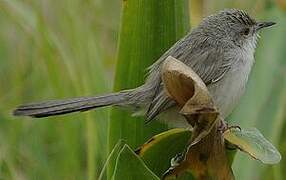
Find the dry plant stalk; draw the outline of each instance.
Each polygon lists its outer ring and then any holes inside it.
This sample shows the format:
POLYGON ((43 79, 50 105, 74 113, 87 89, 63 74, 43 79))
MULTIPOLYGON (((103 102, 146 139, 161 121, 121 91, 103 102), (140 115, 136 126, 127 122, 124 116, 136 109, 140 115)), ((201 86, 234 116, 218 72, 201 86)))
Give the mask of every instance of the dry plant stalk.
POLYGON ((182 108, 180 113, 184 115, 193 128, 192 137, 189 143, 189 147, 183 160, 176 166, 172 168, 167 172, 164 177, 177 176, 186 171, 190 171, 194 175, 196 179, 214 179, 225 180, 234 179, 232 171, 226 155, 224 140, 222 133, 218 128, 222 120, 219 116, 218 110, 215 106, 206 86, 197 74, 189 67, 180 61, 170 56, 165 61, 162 70, 162 78, 166 92, 182 108))

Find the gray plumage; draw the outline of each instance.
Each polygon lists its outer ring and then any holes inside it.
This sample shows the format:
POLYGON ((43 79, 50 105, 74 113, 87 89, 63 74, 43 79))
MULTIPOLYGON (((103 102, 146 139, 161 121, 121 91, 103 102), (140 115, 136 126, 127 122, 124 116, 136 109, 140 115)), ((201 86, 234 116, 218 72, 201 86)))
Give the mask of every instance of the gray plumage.
POLYGON ((131 107, 136 110, 143 109, 148 121, 151 120, 157 116, 166 112, 171 112, 178 117, 180 116, 176 110, 176 103, 168 97, 164 91, 160 73, 162 64, 168 56, 172 56, 190 66, 201 78, 207 86, 213 98, 223 117, 226 117, 234 108, 243 93, 254 59, 254 52, 256 45, 259 29, 273 25, 274 23, 268 22, 258 23, 243 11, 234 9, 228 9, 219 12, 206 18, 190 33, 176 43, 153 64, 149 69, 148 77, 145 84, 137 88, 101 96, 78 98, 66 100, 51 101, 20 106, 14 111, 14 115, 22 115, 36 117, 43 117, 68 113, 78 111, 84 111, 100 107, 113 105, 120 106, 131 107))

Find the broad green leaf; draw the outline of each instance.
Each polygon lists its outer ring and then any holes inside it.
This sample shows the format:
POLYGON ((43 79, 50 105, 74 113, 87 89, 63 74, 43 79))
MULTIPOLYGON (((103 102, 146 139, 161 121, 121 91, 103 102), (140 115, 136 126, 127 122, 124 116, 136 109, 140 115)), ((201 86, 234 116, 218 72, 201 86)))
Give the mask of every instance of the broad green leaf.
POLYGON ((153 137, 147 142, 138 149, 137 152, 142 159, 143 159, 146 164, 157 176, 161 177, 163 174, 170 166, 171 159, 176 155, 183 152, 183 151, 191 137, 191 131, 186 129, 176 128, 177 129, 172 129, 157 135, 153 137))
POLYGON ((224 134, 224 138, 231 143, 235 145, 241 150, 247 153, 254 158, 266 164, 274 164, 278 163, 281 159, 281 156, 278 150, 266 139, 263 136, 256 128, 252 128, 248 129, 243 129, 241 130, 237 129, 233 129, 227 130, 224 134))
POLYGON ((115 180, 159 180, 159 178, 146 166, 141 158, 135 154, 131 148, 126 144, 122 149, 119 154, 116 161, 116 164, 114 172, 112 179, 115 180))
MULTIPOLYGON (((188 0, 129 0, 125 1, 121 1, 122 5, 121 23, 119 35, 118 50, 118 55, 114 85, 114 91, 118 91, 125 89, 133 88, 143 84, 147 73, 146 68, 150 66, 153 63, 178 40, 184 36, 189 30, 189 7, 188 0)), ((161 125, 158 121, 154 121, 147 125, 144 122, 144 118, 131 117, 131 113, 126 112, 119 109, 113 108, 111 112, 109 126, 109 151, 111 151, 119 139, 125 139, 129 145, 133 148, 137 147, 145 142, 149 138, 167 129, 167 125, 161 125)), ((113 170, 109 169, 107 174, 112 174, 113 170)))

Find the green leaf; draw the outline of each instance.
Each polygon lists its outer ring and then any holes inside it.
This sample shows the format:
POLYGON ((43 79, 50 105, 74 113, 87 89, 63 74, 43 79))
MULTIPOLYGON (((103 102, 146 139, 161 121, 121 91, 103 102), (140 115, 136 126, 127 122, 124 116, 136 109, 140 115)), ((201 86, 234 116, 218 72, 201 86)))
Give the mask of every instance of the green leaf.
POLYGON ((103 179, 106 172, 108 166, 112 160, 115 161, 121 151, 126 143, 124 142, 126 141, 120 140, 118 142, 113 149, 109 155, 105 163, 99 176, 98 180, 102 180, 103 179))
MULTIPOLYGON (((153 63, 177 41, 185 35, 189 30, 189 7, 188 0, 123 0, 122 3, 121 25, 119 34, 118 51, 118 57, 114 85, 114 91, 119 91, 123 89, 127 89, 136 87, 144 83, 145 76, 147 72, 146 69, 148 67, 153 63)), ((113 108, 111 112, 109 126, 109 151, 111 151, 119 139, 124 139, 133 148, 137 147, 144 143, 146 140, 154 135, 166 130, 167 126, 155 121, 147 125, 144 122, 144 118, 131 117, 131 113, 115 108, 113 108)), ((114 162, 112 162, 108 171, 110 175, 113 173, 113 169, 112 169, 114 162)))
POLYGON ((191 137, 191 131, 186 129, 176 128, 177 129, 172 129, 168 131, 164 132, 153 137, 140 148, 137 152, 142 159, 143 159, 146 164, 157 176, 161 177, 163 174, 170 166, 171 159, 176 155, 183 152, 183 151, 191 137))
POLYGON ((115 169, 112 179, 115 180, 159 180, 159 179, 144 163, 141 158, 137 156, 127 144, 126 143, 122 149, 117 157, 115 169))
POLYGON ((246 130, 232 129, 229 130, 224 133, 224 138, 231 143, 235 145, 241 150, 247 153, 254 158, 266 164, 274 164, 278 163, 281 159, 281 156, 278 150, 266 139, 263 136, 256 128, 251 128, 246 130))

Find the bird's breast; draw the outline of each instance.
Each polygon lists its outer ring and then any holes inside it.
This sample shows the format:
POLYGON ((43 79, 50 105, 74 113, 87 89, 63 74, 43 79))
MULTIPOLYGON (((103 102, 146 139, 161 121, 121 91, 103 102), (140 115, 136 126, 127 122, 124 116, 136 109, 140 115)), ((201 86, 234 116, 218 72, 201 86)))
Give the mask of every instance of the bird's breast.
POLYGON ((234 57, 233 62, 233 63, 228 71, 221 80, 215 83, 209 85, 208 88, 214 100, 215 104, 218 108, 219 109, 222 116, 222 117, 226 118, 233 110, 238 103, 240 99, 244 92, 248 78, 249 75, 251 70, 254 59, 253 53, 248 52, 239 52, 242 54, 236 53, 235 59, 234 57))

